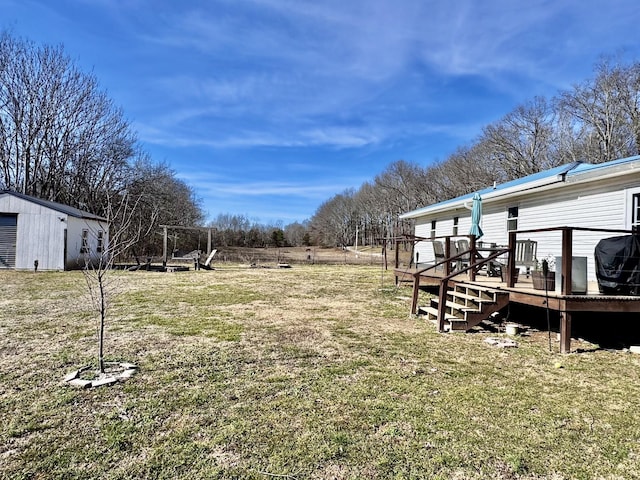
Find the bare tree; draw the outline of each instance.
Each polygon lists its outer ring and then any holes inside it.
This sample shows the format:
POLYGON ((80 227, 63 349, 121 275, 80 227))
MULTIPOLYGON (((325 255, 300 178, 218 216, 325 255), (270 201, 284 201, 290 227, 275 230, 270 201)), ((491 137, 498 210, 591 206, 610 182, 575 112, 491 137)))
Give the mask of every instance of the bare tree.
POLYGON ((640 150, 640 113, 638 106, 640 91, 640 67, 637 63, 627 66, 612 64, 611 59, 604 59, 597 65, 595 78, 574 86, 572 90, 561 93, 557 103, 559 109, 574 120, 573 131, 580 139, 585 148, 586 159, 593 163, 598 163, 637 154, 640 150))
POLYGON ((544 98, 536 96, 532 101, 515 109, 499 121, 484 128, 482 139, 488 147, 489 152, 495 162, 501 166, 501 170, 505 172, 507 179, 519 178, 552 167, 555 160, 550 156, 551 142, 553 135, 553 124, 554 120, 553 111, 544 98))
POLYGON ((98 342, 97 373, 101 375, 105 374, 104 349, 104 336, 108 311, 114 290, 112 275, 114 259, 137 243, 143 237, 149 233, 148 229, 155 221, 146 222, 136 213, 143 198, 142 196, 133 197, 128 194, 111 196, 107 206, 107 216, 104 223, 99 224, 100 230, 90 232, 94 237, 98 237, 101 232, 109 232, 108 237, 102 240, 102 248, 86 249, 84 258, 85 264, 82 270, 93 309, 98 313, 98 342))
POLYGON ((119 190, 128 172, 128 162, 134 156, 136 139, 122 113, 99 87, 95 76, 81 72, 64 52, 62 47, 38 46, 30 42, 17 39, 5 32, 0 34, 0 187, 19 191, 45 199, 64 203, 99 214, 99 208, 104 205, 106 193, 119 190))

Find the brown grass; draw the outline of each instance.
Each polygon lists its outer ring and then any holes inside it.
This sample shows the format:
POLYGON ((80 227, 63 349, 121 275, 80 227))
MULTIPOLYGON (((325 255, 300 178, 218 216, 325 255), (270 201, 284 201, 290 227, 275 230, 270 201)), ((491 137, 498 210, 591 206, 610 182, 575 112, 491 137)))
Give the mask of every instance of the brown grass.
POLYGON ((120 294, 113 299, 106 341, 107 359, 139 363, 140 374, 113 387, 84 390, 71 389, 60 381, 69 370, 93 362, 96 348, 94 315, 85 305, 81 273, 29 273, 0 271, 0 478, 338 478, 499 478, 504 479, 639 478, 640 428, 637 421, 640 393, 640 362, 637 356, 580 342, 582 353, 563 356, 548 353, 544 333, 521 337, 518 349, 498 350, 483 341, 490 333, 439 335, 430 324, 408 316, 407 292, 393 287, 391 274, 378 266, 294 265, 291 269, 249 268, 245 265, 219 265, 218 270, 167 274, 151 272, 114 272, 120 294))

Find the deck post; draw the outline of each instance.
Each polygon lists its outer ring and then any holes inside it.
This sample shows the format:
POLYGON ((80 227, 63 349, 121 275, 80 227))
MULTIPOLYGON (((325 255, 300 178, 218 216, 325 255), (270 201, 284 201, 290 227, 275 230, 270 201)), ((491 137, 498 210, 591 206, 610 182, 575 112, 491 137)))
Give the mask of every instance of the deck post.
POLYGON ((560 266, 561 270, 561 293, 564 295, 568 295, 572 294, 572 228, 564 228, 562 231, 562 265, 560 266))
POLYGON ((446 309, 446 305, 448 284, 448 280, 446 278, 441 281, 439 294, 438 315, 438 332, 440 333, 444 332, 444 326, 446 309))
POLYGON ((514 277, 515 271, 515 258, 516 236, 516 232, 509 232, 508 243, 509 252, 508 256, 507 265, 507 286, 511 288, 514 287, 515 281, 514 277))
POLYGON ((417 309, 419 290, 420 278, 420 274, 421 273, 417 272, 414 274, 413 291, 411 313, 413 315, 417 314, 417 309))
POLYGON ((396 269, 399 268, 399 253, 398 242, 396 237, 395 236, 393 242, 394 242, 393 246, 395 250, 395 267, 396 269))
MULTIPOLYGON (((449 260, 451 256, 451 250, 450 237, 448 236, 446 237, 445 238, 445 244, 444 248, 445 252, 445 259, 449 260)), ((447 276, 451 273, 451 265, 449 261, 446 261, 444 265, 444 275, 447 276)))
POLYGON ((564 354, 570 353, 571 349, 571 340, 572 318, 572 313, 563 310, 560 314, 560 352, 564 354))
POLYGON ((417 254, 416 253, 415 250, 416 242, 411 242, 410 258, 409 265, 410 268, 413 264, 415 258, 415 265, 417 269, 418 258, 414 256, 417 254))
POLYGON ((470 281, 475 281, 476 277, 476 270, 475 266, 477 261, 476 254, 477 254, 476 247, 476 235, 470 235, 470 264, 472 268, 469 272, 470 281))

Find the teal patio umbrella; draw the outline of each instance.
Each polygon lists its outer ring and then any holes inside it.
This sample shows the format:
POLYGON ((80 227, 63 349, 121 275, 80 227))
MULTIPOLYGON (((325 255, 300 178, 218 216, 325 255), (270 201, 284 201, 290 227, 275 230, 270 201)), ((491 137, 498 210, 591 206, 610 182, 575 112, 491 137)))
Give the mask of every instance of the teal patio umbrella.
POLYGON ((482 229, 480 227, 480 222, 482 214, 482 200, 480 195, 476 192, 473 197, 471 213, 471 227, 469 233, 471 235, 475 235, 479 240, 483 235, 482 229))

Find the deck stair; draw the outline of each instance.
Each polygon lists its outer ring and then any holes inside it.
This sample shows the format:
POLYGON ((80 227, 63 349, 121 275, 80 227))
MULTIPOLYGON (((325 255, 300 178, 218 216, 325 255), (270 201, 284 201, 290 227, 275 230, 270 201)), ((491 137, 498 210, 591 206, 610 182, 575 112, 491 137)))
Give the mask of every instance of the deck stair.
MULTIPOLYGON (((467 331, 488 318, 491 314, 504 308, 509 302, 509 293, 498 289, 463 283, 454 283, 447 292, 444 325, 445 330, 456 331, 467 331)), ((439 298, 432 297, 428 306, 418 306, 418 314, 425 315, 427 319, 437 323, 439 298)))

